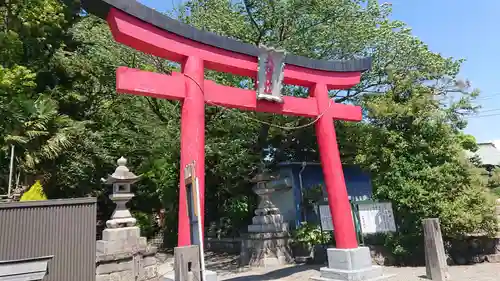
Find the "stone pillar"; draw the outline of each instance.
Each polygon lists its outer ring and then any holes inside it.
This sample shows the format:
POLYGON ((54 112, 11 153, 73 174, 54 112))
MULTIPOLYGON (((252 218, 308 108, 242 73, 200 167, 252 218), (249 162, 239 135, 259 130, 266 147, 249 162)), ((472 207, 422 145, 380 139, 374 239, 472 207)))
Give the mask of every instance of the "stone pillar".
POLYGON ((113 185, 113 194, 109 196, 111 200, 116 203, 116 208, 110 220, 106 222, 107 229, 103 230, 102 239, 96 242, 96 281, 112 281, 116 280, 125 281, 158 281, 156 258, 156 247, 148 247, 146 238, 140 236, 140 231, 139 227, 135 226, 136 220, 131 214, 125 204, 135 195, 130 191, 130 185, 137 181, 139 177, 130 172, 126 166, 126 159, 122 157, 118 161, 118 166, 114 173, 108 177, 105 183, 113 185))
POLYGON ((258 207, 255 211, 255 215, 252 220, 252 225, 248 225, 248 237, 242 238, 241 255, 241 263, 244 265, 263 267, 287 264, 293 262, 289 244, 289 239, 288 224, 284 221, 279 209, 273 203, 270 199, 270 195, 275 192, 279 192, 284 189, 292 187, 289 178, 281 179, 281 180, 268 174, 260 174, 253 181, 257 183, 253 190, 260 198, 260 202, 258 207))

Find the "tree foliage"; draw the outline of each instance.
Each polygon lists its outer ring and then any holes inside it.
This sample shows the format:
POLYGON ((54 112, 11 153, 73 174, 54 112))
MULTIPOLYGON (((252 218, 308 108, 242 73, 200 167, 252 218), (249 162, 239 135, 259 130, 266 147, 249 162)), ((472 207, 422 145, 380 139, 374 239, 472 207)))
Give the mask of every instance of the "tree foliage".
MULTIPOLYGON (((392 249, 399 254, 407 254, 421 239, 421 218, 437 217, 441 219, 444 235, 452 237, 475 232, 495 233, 497 227, 492 211, 492 201, 478 170, 466 158, 463 151, 476 149, 475 139, 462 133, 466 125, 466 116, 477 109, 471 102, 479 93, 468 82, 457 78, 463 60, 447 57, 429 50, 427 45, 412 35, 411 28, 401 21, 390 20, 391 6, 373 1, 235 1, 200 0, 187 2, 179 14, 181 19, 198 27, 254 44, 276 45, 296 54, 323 59, 347 59, 370 55, 373 59, 372 70, 363 74, 360 84, 347 91, 335 91, 330 94, 338 101, 359 104, 364 108, 364 121, 358 124, 336 122, 343 162, 358 164, 371 173, 376 198, 393 202, 400 230, 405 237, 392 249)), ((275 161, 290 160, 302 161, 319 158, 313 128, 288 132, 270 127, 269 143, 273 148, 275 161)), ((276 123, 291 122, 303 124, 305 120, 275 116, 271 120, 276 123)))

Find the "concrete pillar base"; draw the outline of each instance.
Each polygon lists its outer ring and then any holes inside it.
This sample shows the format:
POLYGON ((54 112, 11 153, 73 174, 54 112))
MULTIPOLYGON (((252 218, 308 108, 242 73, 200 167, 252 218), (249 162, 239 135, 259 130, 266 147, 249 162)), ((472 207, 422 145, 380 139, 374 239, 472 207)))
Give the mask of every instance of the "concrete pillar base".
POLYGON ((370 251, 368 247, 359 247, 354 249, 341 249, 331 248, 327 249, 328 267, 324 267, 320 269, 321 275, 320 277, 312 277, 311 280, 324 281, 371 281, 386 280, 391 276, 383 275, 382 267, 374 265, 372 265, 372 260, 370 255, 370 251))

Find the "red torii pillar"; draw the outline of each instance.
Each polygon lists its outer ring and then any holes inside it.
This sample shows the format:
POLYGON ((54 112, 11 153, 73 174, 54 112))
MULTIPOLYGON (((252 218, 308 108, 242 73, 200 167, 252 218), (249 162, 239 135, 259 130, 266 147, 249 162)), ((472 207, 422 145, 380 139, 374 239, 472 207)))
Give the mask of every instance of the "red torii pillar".
MULTIPOLYGON (((189 223, 187 213, 186 192, 184 182, 184 166, 195 161, 195 173, 199 178, 201 209, 204 210, 205 126, 205 103, 238 109, 315 118, 322 115, 315 125, 331 215, 332 215, 337 249, 352 249, 358 246, 341 164, 333 120, 361 121, 361 107, 334 103, 328 96, 328 89, 347 89, 359 83, 361 71, 343 72, 324 71, 287 64, 284 70, 284 83, 308 87, 311 89, 309 98, 301 98, 284 96, 281 104, 257 100, 255 91, 219 85, 212 81, 204 79, 204 68, 251 77, 257 77, 257 57, 230 51, 194 41, 157 27, 120 10, 112 8, 107 15, 107 20, 115 40, 140 51, 174 61, 182 63, 182 73, 167 75, 120 67, 117 71, 117 92, 182 101, 181 134, 181 145, 179 219, 178 246, 190 245, 189 223)), ((201 214, 202 226, 205 215, 201 214)))

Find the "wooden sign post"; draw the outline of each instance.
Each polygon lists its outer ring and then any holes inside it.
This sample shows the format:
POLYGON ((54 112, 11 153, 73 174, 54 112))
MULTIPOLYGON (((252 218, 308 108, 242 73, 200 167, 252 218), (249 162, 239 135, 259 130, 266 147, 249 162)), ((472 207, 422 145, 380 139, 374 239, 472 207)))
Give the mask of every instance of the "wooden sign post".
POLYGON ((440 227, 439 219, 435 218, 423 219, 423 224, 425 244, 426 275, 428 279, 436 281, 446 281, 450 280, 450 275, 448 271, 447 259, 446 256, 441 232, 440 227))
POLYGON ((185 177, 186 195, 188 215, 189 220, 190 224, 190 237, 193 245, 198 245, 199 253, 199 261, 201 272, 202 279, 203 279, 205 270, 204 251, 204 246, 202 234, 203 232, 203 226, 200 219, 200 214, 202 214, 200 207, 200 196, 199 192, 198 179, 196 176, 195 163, 193 162, 187 165, 184 172, 185 177))

